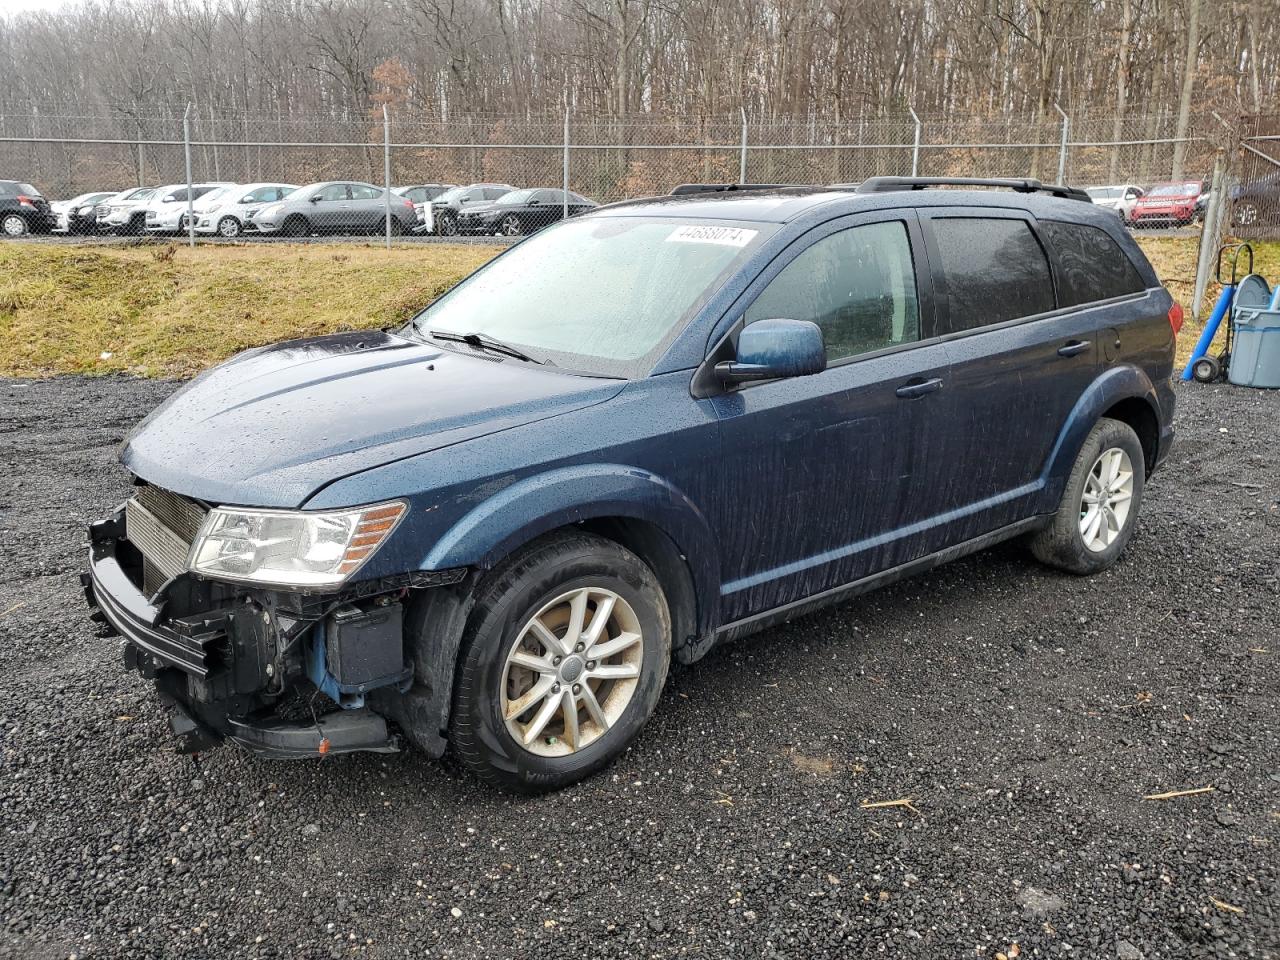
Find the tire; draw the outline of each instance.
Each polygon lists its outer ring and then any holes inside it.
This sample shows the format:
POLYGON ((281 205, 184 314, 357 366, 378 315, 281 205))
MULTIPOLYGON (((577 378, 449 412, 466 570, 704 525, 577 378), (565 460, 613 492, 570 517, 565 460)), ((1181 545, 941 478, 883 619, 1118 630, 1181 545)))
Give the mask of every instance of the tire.
POLYGON ((243 228, 239 220, 234 217, 228 216, 222 218, 217 225, 217 231, 220 236, 227 239, 234 239, 240 236, 243 228))
POLYGON ((456 236, 459 232, 457 220, 455 216, 450 212, 444 211, 439 216, 438 222, 436 225, 436 233, 443 236, 456 236))
POLYGON ((139 236, 145 233, 145 214, 139 214, 131 217, 127 223, 122 229, 123 234, 131 236, 139 236))
MULTIPOLYGON (((1132 428, 1121 421, 1103 418, 1092 429, 1074 463, 1059 506, 1049 526, 1030 537, 1030 548, 1036 558, 1047 565, 1080 575, 1096 574, 1112 566, 1130 541, 1137 523, 1145 481, 1145 459, 1140 441, 1132 428), (1113 503, 1112 517, 1118 519, 1118 529, 1106 539, 1110 526, 1102 519, 1095 537, 1087 538, 1082 527, 1089 518, 1085 496, 1087 483, 1100 467, 1104 474, 1110 461, 1104 462, 1103 457, 1118 452, 1122 454, 1121 465, 1128 460, 1127 500, 1113 503), (1119 517, 1121 503, 1127 503, 1127 507, 1119 517)), ((1112 481, 1112 488, 1123 495, 1125 483, 1112 481)))
POLYGON ((667 602, 653 571, 635 555, 605 538, 575 533, 536 540, 500 567, 480 586, 458 658, 449 739, 462 764, 484 781, 514 792, 535 793, 559 789, 590 775, 613 761, 633 740, 654 709, 666 679, 671 653, 671 626, 667 602), (583 643, 597 613, 610 605, 599 649, 624 642, 623 648, 588 660, 592 647, 557 646, 572 635, 574 599, 582 594, 583 643), (510 660, 516 655, 543 668, 536 670, 510 660), (551 632, 538 633, 531 627, 536 618, 551 632), (613 672, 619 679, 600 679, 593 671, 613 672), (576 730, 569 726, 568 702, 572 702, 576 730))
POLYGON ((524 232, 523 226, 518 216, 514 214, 509 214, 504 217, 500 223, 499 231, 504 236, 510 237, 519 236, 524 232))
POLYGON ((29 223, 22 215, 15 213, 9 213, 0 218, 0 231, 5 237, 16 238, 26 236, 31 232, 29 223))
POLYGON ((1206 355, 1196 360, 1192 368, 1192 375, 1194 380, 1200 383, 1207 384, 1215 382, 1221 374, 1221 365, 1219 360, 1212 356, 1206 355))
POLYGON ((302 237, 307 235, 311 232, 309 222, 305 217, 295 214, 287 217, 281 226, 280 231, 284 236, 291 237, 302 237))
POLYGON ((1236 204, 1233 218, 1236 225, 1250 227, 1259 225, 1260 220, 1260 212, 1257 204, 1251 201, 1243 201, 1236 204))

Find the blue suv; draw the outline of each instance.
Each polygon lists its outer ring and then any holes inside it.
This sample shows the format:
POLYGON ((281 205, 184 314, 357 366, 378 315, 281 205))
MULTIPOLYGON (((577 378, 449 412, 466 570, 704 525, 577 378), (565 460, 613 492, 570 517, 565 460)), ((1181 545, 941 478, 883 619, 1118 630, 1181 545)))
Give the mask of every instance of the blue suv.
POLYGON ((1024 537, 1039 560, 1079 575, 1108 568, 1132 538, 1146 480, 1169 451, 1174 400, 1170 382, 1180 311, 1120 222, 1075 189, 1026 181, 944 181, 879 178, 851 187, 768 189, 685 187, 670 197, 613 205, 549 228, 492 260, 397 330, 333 335, 250 350, 187 384, 133 430, 121 453, 137 491, 114 515, 92 526, 86 589, 97 615, 122 635, 125 664, 155 681, 185 751, 228 739, 263 756, 303 757, 413 745, 435 757, 450 748, 472 772, 506 789, 556 789, 601 768, 629 744, 657 704, 672 658, 689 664, 717 645, 1009 538, 1024 537))

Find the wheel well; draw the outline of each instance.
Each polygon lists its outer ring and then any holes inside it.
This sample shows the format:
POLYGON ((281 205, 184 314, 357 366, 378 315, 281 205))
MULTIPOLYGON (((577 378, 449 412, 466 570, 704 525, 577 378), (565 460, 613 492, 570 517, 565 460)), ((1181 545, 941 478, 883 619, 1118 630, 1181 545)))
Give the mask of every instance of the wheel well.
POLYGON ((1155 465, 1159 440, 1159 425, 1156 415, 1147 401, 1138 397, 1131 397, 1116 403, 1103 413, 1103 417, 1124 422, 1132 428, 1138 437, 1143 449, 1146 473, 1150 474, 1155 465))
POLYGON ((698 617, 697 598, 693 580, 686 561, 673 541, 660 527, 648 522, 631 518, 596 518, 579 524, 576 528, 610 539, 634 553, 650 567, 659 580, 668 603, 672 624, 673 650, 677 652, 691 644, 698 634, 698 617))

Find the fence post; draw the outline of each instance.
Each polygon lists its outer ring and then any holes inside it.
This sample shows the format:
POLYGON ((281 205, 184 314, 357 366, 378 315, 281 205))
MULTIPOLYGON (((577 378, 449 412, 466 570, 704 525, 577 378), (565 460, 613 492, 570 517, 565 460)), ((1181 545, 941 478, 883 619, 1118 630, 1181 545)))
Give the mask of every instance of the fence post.
POLYGON ((562 169, 563 179, 563 198, 562 219, 568 219, 568 200, 570 169, 570 139, 569 126, 570 120, 568 100, 566 95, 564 112, 562 169))
POLYGON ((739 184, 746 184, 747 157, 748 141, 747 116, 745 112, 745 108, 743 105, 740 109, 742 123, 741 130, 741 144, 739 184))
POLYGON ((1070 119, 1055 101, 1054 108, 1062 118, 1062 124, 1057 182, 1060 184, 1065 182, 1070 119))
POLYGON ((193 207, 193 183, 191 153, 190 118, 191 106, 189 102, 184 113, 183 126, 186 183, 188 237, 190 247, 195 247, 195 225, 193 207))
POLYGON ((918 166, 921 138, 922 125, 920 119, 912 107, 909 107, 909 111, 914 123, 914 139, 912 157, 911 174, 912 178, 918 176, 918 166))
POLYGON ((138 140, 138 187, 145 187, 145 155, 144 151, 145 145, 143 140, 138 140))
POLYGON ((1224 153, 1220 148, 1215 156, 1211 191, 1201 232, 1191 314, 1193 319, 1199 320, 1211 269, 1218 244, 1220 221, 1220 215, 1223 209, 1224 175, 1224 153))
POLYGON ((382 108, 384 124, 384 200, 385 226, 385 243, 388 251, 391 247, 391 160, 389 112, 385 102, 382 108))

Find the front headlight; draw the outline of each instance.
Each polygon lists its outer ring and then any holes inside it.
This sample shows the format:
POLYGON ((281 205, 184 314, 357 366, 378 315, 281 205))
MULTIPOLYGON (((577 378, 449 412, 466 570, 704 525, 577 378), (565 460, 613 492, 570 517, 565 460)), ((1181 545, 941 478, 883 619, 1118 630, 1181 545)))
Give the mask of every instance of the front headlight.
POLYGON ((228 507, 213 508, 205 519, 189 553, 188 567, 194 573, 221 579, 304 588, 338 586, 365 563, 389 536, 407 510, 405 503, 396 501, 348 510, 320 512, 263 510, 228 507))
POLYGON ((94 207, 86 205, 79 208, 78 213, 83 216, 87 216, 88 214, 92 212, 93 208, 94 207))

